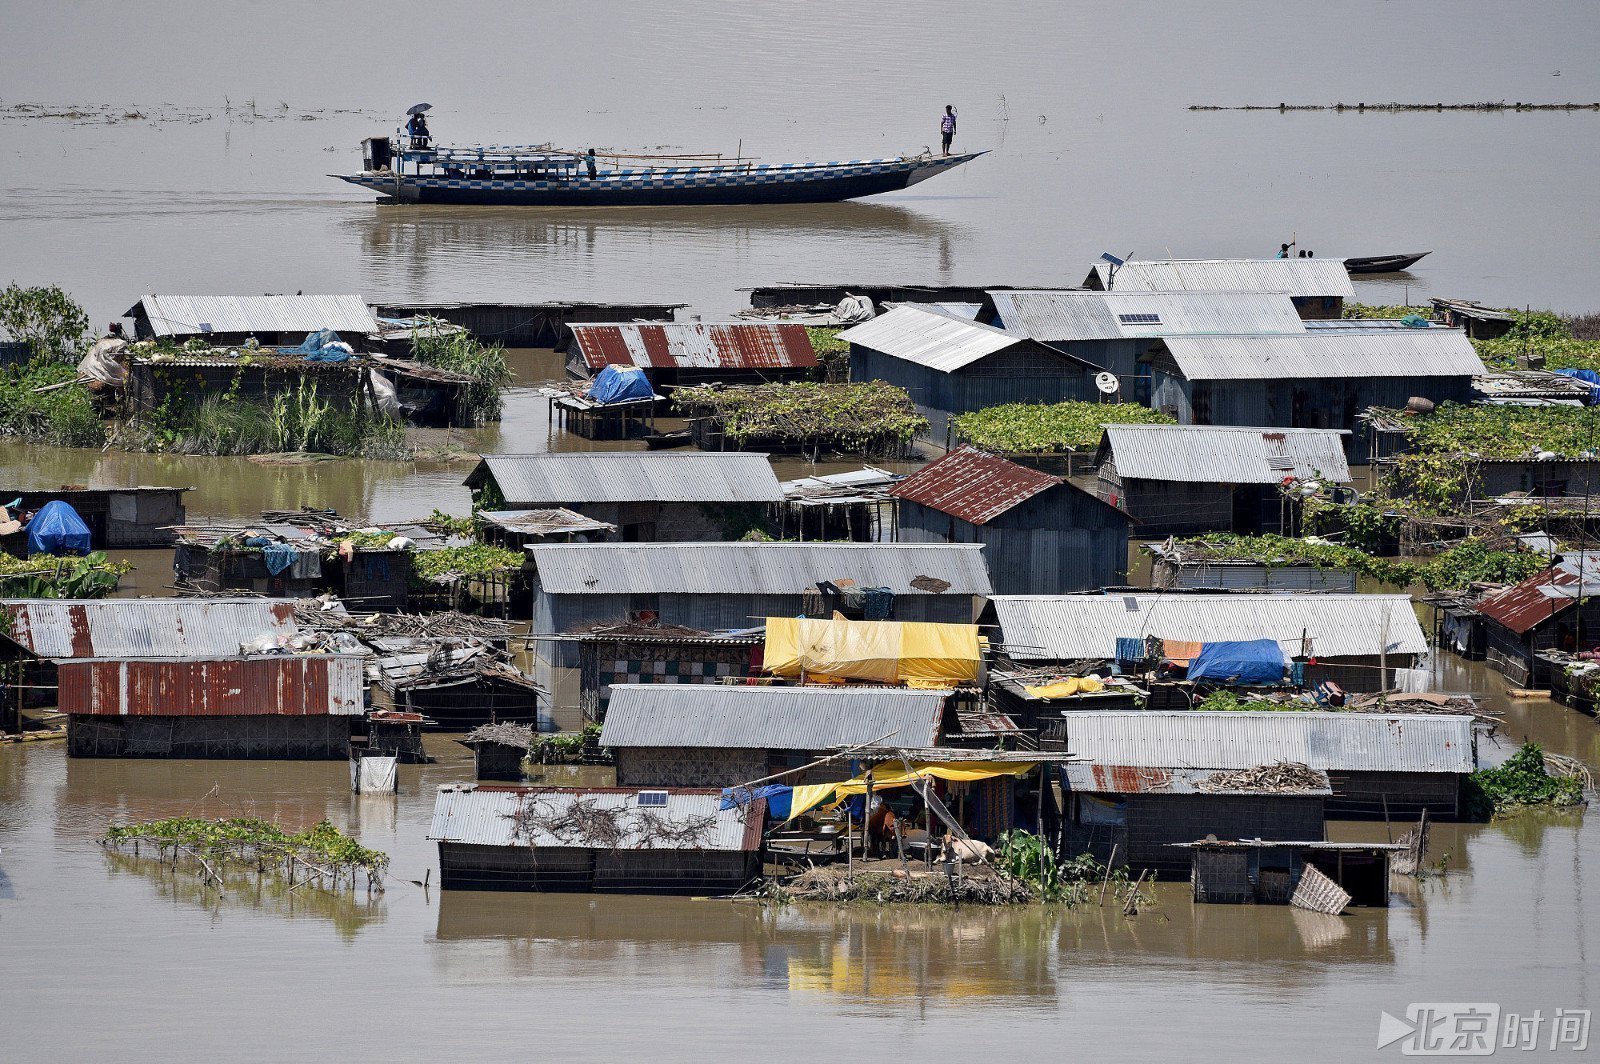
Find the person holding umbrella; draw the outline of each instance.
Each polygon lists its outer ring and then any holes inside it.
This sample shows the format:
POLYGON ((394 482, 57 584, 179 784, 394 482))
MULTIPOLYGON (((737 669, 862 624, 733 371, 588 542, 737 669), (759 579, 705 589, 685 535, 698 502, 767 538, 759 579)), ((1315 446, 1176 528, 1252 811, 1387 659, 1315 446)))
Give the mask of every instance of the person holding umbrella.
POLYGON ((431 104, 423 103, 411 107, 408 111, 409 118, 406 127, 406 131, 411 140, 411 146, 415 149, 428 147, 431 135, 427 125, 424 112, 431 108, 431 104))

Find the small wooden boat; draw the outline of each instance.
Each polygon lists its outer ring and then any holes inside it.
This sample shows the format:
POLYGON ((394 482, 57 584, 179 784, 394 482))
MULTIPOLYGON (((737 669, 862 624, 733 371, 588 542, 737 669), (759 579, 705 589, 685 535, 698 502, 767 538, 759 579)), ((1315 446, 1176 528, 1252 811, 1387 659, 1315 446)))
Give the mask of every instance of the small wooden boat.
POLYGON ((677 448, 691 445, 693 441, 691 432, 687 430, 647 434, 644 438, 647 448, 651 450, 677 448))
POLYGON ((1420 253, 1411 253, 1366 257, 1353 257, 1344 259, 1348 274, 1373 274, 1398 272, 1408 268, 1430 253, 1425 251, 1420 253))
POLYGON ((381 194, 384 202, 527 206, 689 205, 834 202, 900 190, 976 158, 984 152, 945 156, 924 153, 866 160, 770 164, 716 155, 665 157, 628 156, 557 149, 549 145, 525 147, 484 146, 444 147, 398 133, 394 138, 370 138, 364 142, 364 169, 360 174, 330 175, 381 194))

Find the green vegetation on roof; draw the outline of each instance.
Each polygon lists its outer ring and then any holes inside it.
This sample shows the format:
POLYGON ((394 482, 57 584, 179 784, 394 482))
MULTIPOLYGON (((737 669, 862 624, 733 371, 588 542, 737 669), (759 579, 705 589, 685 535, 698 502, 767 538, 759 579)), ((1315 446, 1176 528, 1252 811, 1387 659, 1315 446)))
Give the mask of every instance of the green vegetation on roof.
POLYGON ((1217 533, 1194 538, 1176 541, 1174 545, 1187 560, 1204 561, 1252 562, 1271 567, 1306 565, 1321 569, 1345 569, 1399 586, 1410 584, 1417 578, 1417 567, 1403 562, 1378 558, 1354 547, 1323 541, 1299 539, 1272 534, 1248 535, 1217 533))
POLYGON ((678 388, 672 397, 675 407, 688 416, 712 418, 720 422, 728 438, 740 447, 750 440, 789 443, 821 443, 847 453, 872 453, 888 443, 906 445, 928 424, 904 389, 879 381, 842 384, 802 382, 738 386, 708 385, 678 388))
POLYGON ((1078 401, 1067 401, 1053 404, 1011 403, 959 415, 952 420, 957 440, 987 450, 1002 453, 1053 452, 1091 449, 1099 445, 1103 424, 1175 424, 1175 418, 1135 403, 1108 404, 1078 401))

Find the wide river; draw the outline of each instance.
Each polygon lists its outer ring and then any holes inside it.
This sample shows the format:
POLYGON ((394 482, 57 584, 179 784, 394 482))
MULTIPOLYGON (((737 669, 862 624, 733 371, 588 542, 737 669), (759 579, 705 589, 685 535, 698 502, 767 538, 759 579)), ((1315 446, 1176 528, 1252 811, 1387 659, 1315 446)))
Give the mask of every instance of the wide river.
MULTIPOLYGON (((1292 236, 1322 256, 1432 250, 1412 274, 1358 284, 1359 299, 1390 302, 1441 295, 1578 312, 1600 310, 1600 113, 1190 112, 1189 104, 1600 100, 1594 2, 1153 3, 580 3, 116 3, 8 0, 0 83, 0 283, 63 284, 103 326, 145 293, 359 291, 373 300, 668 300, 715 318, 743 305, 742 287, 782 280, 1076 285, 1100 251, 1151 257, 1267 254, 1292 236), (935 181, 865 203, 809 207, 582 212, 388 208, 325 175, 358 168, 357 140, 391 130, 406 106, 426 99, 441 140, 830 159, 892 154, 934 143, 943 104, 960 109, 958 147, 995 153, 935 181)), ((0 747, 0 1061, 677 1060, 900 1058, 933 1061, 1373 1059, 1380 1011, 1404 1016, 1408 1002, 1492 1002, 1525 1016, 1594 1005, 1600 934, 1588 921, 1587 871, 1600 868, 1600 818, 1564 813, 1434 830, 1448 873, 1414 885, 1397 879, 1394 907, 1323 920, 1286 908, 1193 906, 1182 883, 1158 887, 1159 904, 1131 920, 1114 911, 768 908, 710 901, 440 894, 428 827, 435 785, 471 776, 467 751, 439 736, 436 765, 402 768, 399 798, 353 798, 343 764, 68 761, 58 743, 0 747), (112 820, 236 811, 306 823, 325 817, 393 856, 391 888, 378 900, 235 889, 220 899, 188 879, 107 855, 93 841, 112 820)), ((0 444, 0 484, 191 484, 190 513, 223 516, 315 504, 380 521, 466 507, 465 465, 339 462, 283 469, 234 460, 117 455, 0 444)), ((1506 702, 1501 677, 1450 658, 1438 664, 1440 689, 1483 692, 1513 742, 1529 736, 1600 767, 1595 721, 1545 701, 1506 702)), ((532 384, 560 371, 549 352, 518 352, 504 422, 454 441, 481 450, 564 449, 532 384)), ((161 594, 170 558, 149 551, 131 587, 161 594)), ((1383 824, 1331 824, 1334 838, 1383 840, 1383 824)))

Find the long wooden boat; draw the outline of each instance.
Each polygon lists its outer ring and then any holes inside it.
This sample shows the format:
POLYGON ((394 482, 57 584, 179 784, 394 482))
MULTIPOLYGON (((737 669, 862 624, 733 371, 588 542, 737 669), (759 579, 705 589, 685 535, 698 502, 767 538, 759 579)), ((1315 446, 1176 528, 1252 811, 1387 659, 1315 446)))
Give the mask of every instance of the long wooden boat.
POLYGON ((1345 266, 1349 274, 1368 274, 1397 272, 1408 268, 1430 253, 1425 251, 1420 253, 1411 253, 1366 257, 1345 258, 1345 266))
POLYGON ((383 202, 531 206, 690 205, 833 202, 904 189, 971 160, 985 152, 940 157, 927 153, 879 159, 773 164, 714 156, 643 157, 581 153, 549 147, 453 147, 422 145, 405 136, 364 141, 364 171, 351 175, 329 175, 380 193, 383 202))

